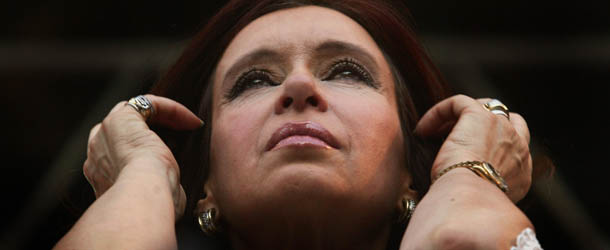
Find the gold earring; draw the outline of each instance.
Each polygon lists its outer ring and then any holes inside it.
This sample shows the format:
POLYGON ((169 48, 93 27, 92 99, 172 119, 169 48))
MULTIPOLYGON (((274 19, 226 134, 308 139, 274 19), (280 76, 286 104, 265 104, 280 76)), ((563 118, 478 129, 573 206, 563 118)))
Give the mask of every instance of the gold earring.
POLYGON ((416 201, 412 199, 408 199, 404 198, 400 201, 402 202, 402 206, 398 220, 397 219, 398 223, 406 225, 411 217, 415 209, 416 205, 416 201))
POLYGON ((209 236, 213 236, 217 233, 219 232, 219 228, 215 225, 216 210, 215 208, 211 208, 202 213, 198 216, 198 222, 201 229, 205 234, 209 236))

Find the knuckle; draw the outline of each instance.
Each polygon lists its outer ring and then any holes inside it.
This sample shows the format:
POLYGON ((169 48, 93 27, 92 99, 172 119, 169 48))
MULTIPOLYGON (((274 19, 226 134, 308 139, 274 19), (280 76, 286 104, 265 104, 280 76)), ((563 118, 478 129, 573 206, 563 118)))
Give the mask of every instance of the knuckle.
MULTIPOLYGON (((517 146, 522 146, 522 141, 520 136, 516 128, 515 128, 509 124, 505 123, 503 123, 503 130, 508 138, 510 138, 510 141, 517 146)), ((498 117, 501 118, 503 117, 498 117)))
POLYGON ((87 155, 90 156, 91 156, 97 152, 97 148, 98 140, 97 138, 93 138, 88 142, 87 149, 87 155))
POLYGON ((96 171, 92 176, 89 176, 89 180, 91 181, 93 186, 97 189, 99 190, 100 184, 104 183, 103 182, 103 178, 105 178, 98 172, 100 171, 96 171))
POLYGON ((482 103, 486 103, 494 99, 490 97, 484 97, 482 98, 477 98, 476 100, 481 103, 484 104, 482 103))
POLYGON ((87 180, 89 180, 91 169, 91 164, 90 159, 86 159, 84 163, 82 168, 83 174, 87 180))
POLYGON ((107 115, 103 120, 101 124, 103 130, 104 127, 105 128, 111 127, 116 121, 118 116, 114 113, 110 113, 112 114, 107 115))
POLYGON ((87 157, 91 157, 95 152, 94 147, 92 143, 89 143, 87 147, 87 157))
POLYGON ((530 163, 531 161, 531 152, 529 142, 526 141, 520 138, 519 139, 520 143, 520 147, 523 149, 523 153, 527 155, 527 158, 530 158, 530 163))
POLYGON ((480 105, 476 100, 469 96, 462 94, 458 94, 451 97, 451 98, 453 102, 457 103, 472 104, 470 106, 473 104, 477 104, 475 105, 478 106, 480 105))
POLYGON ((452 97, 454 100, 461 101, 471 99, 470 97, 463 94, 457 94, 452 97))
POLYGON ((526 123, 525 120, 521 114, 514 112, 510 112, 510 115, 511 119, 519 119, 517 120, 524 122, 522 123, 526 123))
POLYGON ((101 123, 98 123, 92 127, 89 134, 89 140, 93 139, 97 134, 99 130, 99 128, 101 125, 101 123))
POLYGON ((100 128, 101 131, 107 132, 107 129, 112 126, 113 119, 111 115, 107 116, 102 120, 100 128))
POLYGON ((166 150, 162 150, 166 152, 161 152, 159 155, 159 160, 160 158, 161 162, 167 166, 168 166, 174 170, 176 175, 178 179, 180 175, 179 167, 174 157, 171 153, 172 152, 167 152, 166 150))
POLYGON ((157 96, 152 94, 151 94, 144 94, 144 96, 152 102, 154 100, 151 100, 157 98, 157 96))
POLYGON ((526 169, 528 176, 532 177, 533 171, 533 167, 531 154, 529 155, 528 156, 526 162, 526 169))
POLYGON ((529 131, 528 126, 528 124, 524 117, 518 113, 511 112, 510 115, 511 122, 514 123, 520 127, 522 127, 527 131, 529 131))

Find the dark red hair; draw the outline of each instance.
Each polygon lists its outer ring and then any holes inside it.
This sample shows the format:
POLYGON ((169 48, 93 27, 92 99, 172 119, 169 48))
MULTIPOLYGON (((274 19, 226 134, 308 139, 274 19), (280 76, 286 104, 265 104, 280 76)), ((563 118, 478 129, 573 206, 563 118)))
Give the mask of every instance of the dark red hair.
POLYGON ((430 168, 438 145, 434 143, 427 144, 415 137, 412 132, 420 116, 432 106, 449 95, 448 87, 416 38, 415 34, 408 21, 410 17, 407 8, 398 2, 362 0, 262 0, 258 1, 246 0, 232 0, 216 13, 194 37, 179 59, 150 91, 154 94, 168 97, 183 104, 200 116, 207 124, 205 128, 192 134, 183 134, 155 128, 172 149, 181 167, 181 180, 188 197, 187 216, 193 210, 197 200, 204 196, 203 186, 207 176, 209 157, 212 109, 211 104, 212 75, 221 56, 237 33, 248 24, 259 17, 277 10, 309 5, 315 5, 334 9, 353 19, 368 31, 384 54, 393 72, 396 85, 396 93, 402 129, 405 136, 405 161, 409 170, 413 177, 413 187, 422 197, 430 186, 430 168))

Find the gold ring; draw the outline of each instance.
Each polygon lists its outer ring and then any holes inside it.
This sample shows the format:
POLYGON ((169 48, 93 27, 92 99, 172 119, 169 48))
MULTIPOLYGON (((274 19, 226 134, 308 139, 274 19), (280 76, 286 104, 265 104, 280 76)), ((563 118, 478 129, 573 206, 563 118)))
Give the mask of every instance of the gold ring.
POLYGON ((494 114, 498 115, 502 115, 506 117, 508 119, 510 119, 509 114, 509 110, 503 103, 496 99, 492 99, 492 100, 488 102, 483 105, 487 110, 494 114))
POLYGON ((145 96, 141 95, 129 99, 129 101, 125 104, 132 107, 139 113, 143 116, 145 120, 148 120, 150 117, 154 112, 153 106, 151 102, 145 96))

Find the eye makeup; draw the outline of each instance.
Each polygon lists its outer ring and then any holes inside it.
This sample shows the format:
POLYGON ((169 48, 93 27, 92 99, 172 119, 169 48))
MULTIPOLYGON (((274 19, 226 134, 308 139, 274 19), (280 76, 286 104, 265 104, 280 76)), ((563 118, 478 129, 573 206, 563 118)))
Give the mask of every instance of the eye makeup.
MULTIPOLYGON (((329 64, 328 69, 326 69, 322 75, 321 80, 331 82, 339 82, 351 84, 364 84, 372 88, 377 89, 380 87, 372 75, 368 70, 354 59, 349 57, 345 57, 340 59, 336 60, 329 64)), ((281 82, 273 80, 278 78, 269 70, 257 67, 251 67, 251 68, 240 74, 235 82, 228 92, 225 94, 225 98, 230 101, 231 101, 237 98, 243 93, 251 89, 267 87, 279 86, 281 82)))
MULTIPOLYGON (((323 82, 334 83, 356 86, 364 85, 375 89, 381 88, 381 84, 376 80, 379 66, 373 56, 365 49, 353 43, 329 39, 317 44, 313 44, 304 49, 309 58, 308 65, 312 73, 323 82)), ((294 55, 295 49, 289 46, 279 46, 272 48, 263 46, 241 57, 226 71, 223 85, 228 86, 224 92, 225 100, 229 102, 240 97, 244 93, 251 90, 277 86, 281 84, 286 76, 284 70, 294 55)))
POLYGON ((225 98, 229 100, 233 100, 240 96, 244 92, 250 89, 255 88, 259 88, 267 86, 277 86, 281 84, 273 80, 274 74, 268 70, 253 67, 241 74, 237 79, 230 90, 226 93, 225 98))
POLYGON ((332 65, 327 72, 323 78, 324 81, 331 81, 335 80, 342 81, 355 82, 353 81, 365 83, 368 86, 377 89, 378 85, 375 80, 366 68, 359 63, 353 58, 346 57, 338 60, 331 64, 332 65))

